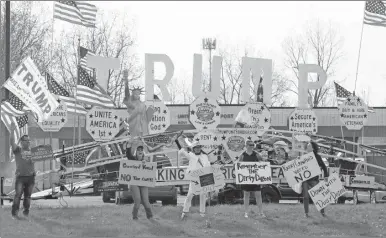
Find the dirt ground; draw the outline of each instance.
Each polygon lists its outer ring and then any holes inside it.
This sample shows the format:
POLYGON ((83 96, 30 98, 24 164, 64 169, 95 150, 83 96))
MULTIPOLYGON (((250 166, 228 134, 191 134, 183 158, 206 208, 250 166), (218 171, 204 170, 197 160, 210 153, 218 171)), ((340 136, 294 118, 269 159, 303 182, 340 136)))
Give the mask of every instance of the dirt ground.
MULTIPOLYGON (((29 220, 12 220, 10 214, 10 206, 6 205, 0 209, 0 237, 4 238, 13 237, 234 237, 311 236, 362 236, 381 237, 386 236, 386 204, 332 205, 327 208, 328 217, 324 218, 317 212, 316 208, 311 206, 310 212, 311 218, 307 219, 303 216, 303 207, 300 203, 295 205, 281 204, 269 204, 264 206, 267 218, 260 218, 252 213, 248 219, 243 217, 244 211, 242 205, 226 206, 214 206, 208 208, 208 218, 212 227, 207 228, 206 219, 199 216, 197 207, 192 207, 192 212, 185 221, 180 221, 181 206, 173 207, 164 207, 157 205, 153 205, 155 221, 150 221, 146 219, 143 208, 141 206, 139 221, 134 221, 131 217, 132 205, 124 205, 106 204, 82 198, 77 202, 76 198, 68 201, 68 207, 61 207, 57 200, 42 200, 33 202, 29 220)), ((257 210, 256 206, 251 206, 251 210, 257 210)))

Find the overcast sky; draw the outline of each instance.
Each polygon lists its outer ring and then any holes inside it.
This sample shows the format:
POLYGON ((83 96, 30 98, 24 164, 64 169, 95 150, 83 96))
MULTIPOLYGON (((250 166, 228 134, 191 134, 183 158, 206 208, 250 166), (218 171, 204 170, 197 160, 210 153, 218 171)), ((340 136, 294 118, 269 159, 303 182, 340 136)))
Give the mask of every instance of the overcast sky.
MULTIPOLYGON (((174 76, 182 80, 192 81, 193 53, 203 53, 201 42, 202 37, 216 37, 218 46, 239 48, 252 47, 263 57, 273 59, 277 70, 283 69, 284 54, 282 44, 285 38, 304 29, 305 24, 318 20, 327 23, 331 22, 344 40, 343 49, 345 56, 341 61, 336 76, 330 80, 345 80, 341 85, 350 91, 354 90, 357 61, 363 17, 364 2, 314 1, 285 2, 273 1, 266 2, 256 1, 210 2, 206 1, 194 2, 175 1, 171 2, 152 2, 148 1, 140 2, 133 2, 95 1, 95 5, 106 13, 118 12, 135 21, 134 31, 137 38, 136 52, 144 63, 144 53, 163 53, 168 55, 173 61, 175 68, 174 76)), ((364 29, 357 86, 357 92, 365 89, 369 94, 370 106, 386 106, 386 43, 386 28, 365 25, 364 29)), ((70 28, 70 23, 55 23, 55 27, 58 24, 70 28)))

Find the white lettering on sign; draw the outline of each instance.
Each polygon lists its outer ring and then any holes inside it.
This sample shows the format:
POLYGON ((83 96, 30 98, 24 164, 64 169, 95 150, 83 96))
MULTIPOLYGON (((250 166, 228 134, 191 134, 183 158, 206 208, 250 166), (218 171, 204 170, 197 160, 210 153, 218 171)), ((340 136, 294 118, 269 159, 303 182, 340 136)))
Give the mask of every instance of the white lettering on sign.
POLYGON ((272 173, 271 169, 270 164, 269 162, 239 162, 235 164, 236 168, 236 184, 272 184, 272 173))
POLYGON ((339 105, 339 114, 341 122, 350 130, 360 130, 367 123, 368 117, 368 106, 358 97, 352 95, 352 96, 348 97, 346 101, 343 103, 339 105))
POLYGON ((91 136, 96 141, 109 141, 114 138, 119 131, 119 126, 120 116, 115 110, 111 109, 105 109, 94 107, 86 114, 86 129, 91 136))
POLYGON ((299 109, 297 108, 290 114, 289 119, 289 130, 301 133, 305 133, 316 134, 317 132, 318 126, 318 122, 316 114, 310 109, 299 109))

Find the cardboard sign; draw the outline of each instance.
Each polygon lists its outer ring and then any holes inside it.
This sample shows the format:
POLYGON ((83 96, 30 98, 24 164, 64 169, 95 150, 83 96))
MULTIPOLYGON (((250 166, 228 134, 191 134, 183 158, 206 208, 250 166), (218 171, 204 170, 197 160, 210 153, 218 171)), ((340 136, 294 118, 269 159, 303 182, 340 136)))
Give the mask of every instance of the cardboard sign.
POLYGON ((206 193, 210 192, 217 191, 225 186, 225 179, 224 175, 219 167, 213 166, 209 166, 211 167, 205 167, 197 169, 192 171, 188 174, 186 174, 186 179, 187 179, 193 182, 193 194, 197 195, 198 194, 206 193))
POLYGON ((343 175, 343 177, 344 185, 348 187, 361 188, 368 188, 375 187, 375 177, 371 176, 360 175, 358 176, 343 175))
POLYGON ((272 176, 270 164, 269 162, 239 162, 235 164, 236 170, 235 168, 236 178, 236 184, 272 184, 272 176))
POLYGON ((289 130, 292 131, 303 133, 316 134, 318 129, 318 122, 317 117, 313 110, 309 109, 299 109, 297 108, 290 114, 289 119, 289 130))
POLYGON ((117 179, 113 179, 109 180, 95 180, 93 181, 93 185, 94 193, 107 192, 124 191, 128 191, 128 185, 123 184, 119 184, 117 179))
POLYGON ((31 152, 32 160, 35 162, 39 161, 50 160, 54 159, 53 155, 53 151, 51 145, 42 145, 35 147, 31 148, 31 152))
POLYGON ((193 139, 195 141, 199 141, 200 144, 203 145, 202 149, 205 153, 209 153, 217 149, 217 148, 221 143, 221 138, 215 133, 211 131, 207 130, 203 130, 196 134, 193 139))
POLYGON ((41 129, 45 132, 56 132, 60 131, 62 127, 66 124, 68 119, 67 115, 67 106, 65 102, 59 100, 60 102, 59 106, 51 113, 49 118, 47 119, 49 120, 43 120, 37 123, 41 129))
POLYGON ((308 192, 318 211, 319 211, 324 208, 328 205, 332 203, 335 203, 341 195, 343 195, 346 191, 337 174, 334 174, 329 177, 327 182, 323 181, 320 182, 308 191, 308 192))
POLYGON ((147 162, 143 163, 142 161, 134 161, 126 160, 120 162, 119 176, 118 183, 121 184, 133 185, 151 187, 155 187, 156 183, 157 169, 157 162, 147 162))
POLYGON ((56 99, 54 95, 48 90, 44 77, 40 74, 39 70, 35 64, 30 57, 26 57, 16 69, 13 73, 11 77, 5 82, 3 86, 11 92, 22 101, 34 112, 36 113, 40 121, 44 119, 47 120, 50 116, 53 111, 57 108, 59 104, 56 99))
POLYGON ((243 108, 249 115, 252 119, 252 124, 245 126, 248 128, 254 128, 259 129, 257 132, 258 136, 262 136, 269 128, 271 124, 271 114, 268 108, 264 103, 258 102, 248 102, 243 108))
POLYGON ((146 106, 150 109, 152 108, 150 107, 154 107, 154 113, 153 113, 151 118, 152 118, 148 125, 149 130, 149 134, 153 134, 165 132, 166 130, 170 125, 170 112, 168 108, 162 101, 160 101, 148 102, 150 101, 146 102, 146 106))
POLYGON ((341 122, 350 130, 361 130, 363 126, 367 123, 368 117, 368 106, 359 98, 355 96, 351 95, 351 96, 347 98, 347 100, 339 105, 339 113, 341 122))
POLYGON ((190 121, 197 130, 210 129, 215 129, 219 125, 220 121, 221 108, 220 107, 215 99, 207 97, 198 97, 190 106, 190 112, 189 117, 190 121))
POLYGON ((294 185, 308 180, 312 178, 321 174, 321 170, 318 164, 314 154, 315 153, 311 152, 310 153, 303 155, 300 157, 294 160, 288 162, 283 165, 282 166, 283 172, 286 179, 289 185, 290 186, 294 186, 294 185))
POLYGON ((14 181, 14 179, 12 178, 5 178, 4 181, 3 186, 6 187, 13 187, 14 181))
POLYGON ((94 107, 86 114, 86 129, 93 139, 98 142, 109 141, 114 138, 119 131, 120 116, 115 110, 111 109, 103 109, 98 107, 94 107))

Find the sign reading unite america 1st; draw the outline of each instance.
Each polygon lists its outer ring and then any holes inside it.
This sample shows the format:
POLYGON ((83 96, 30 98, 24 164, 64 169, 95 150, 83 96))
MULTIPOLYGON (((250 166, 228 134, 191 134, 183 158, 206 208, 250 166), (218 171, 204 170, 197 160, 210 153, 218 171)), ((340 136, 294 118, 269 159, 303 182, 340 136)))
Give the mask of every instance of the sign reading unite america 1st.
POLYGON ((289 119, 289 130, 301 133, 313 134, 317 134, 318 124, 317 117, 313 110, 309 109, 301 109, 297 108, 290 114, 289 119))
POLYGON ((119 131, 119 124, 120 120, 119 116, 116 112, 116 110, 110 109, 105 109, 94 107, 86 114, 86 129, 91 136, 95 141, 109 141, 114 138, 119 131))

